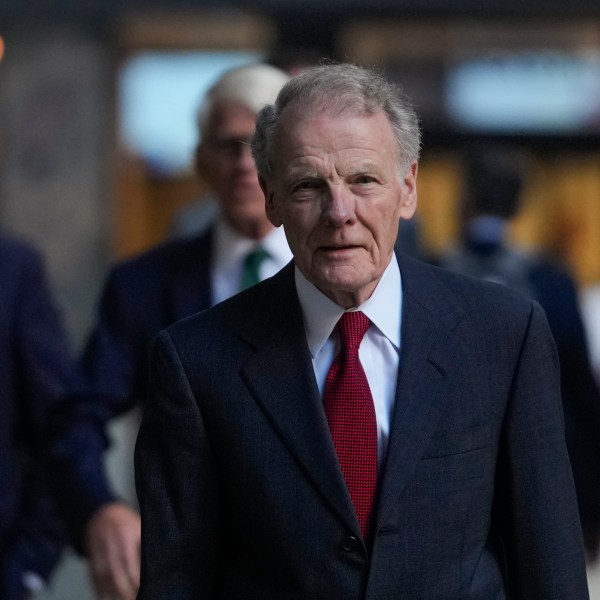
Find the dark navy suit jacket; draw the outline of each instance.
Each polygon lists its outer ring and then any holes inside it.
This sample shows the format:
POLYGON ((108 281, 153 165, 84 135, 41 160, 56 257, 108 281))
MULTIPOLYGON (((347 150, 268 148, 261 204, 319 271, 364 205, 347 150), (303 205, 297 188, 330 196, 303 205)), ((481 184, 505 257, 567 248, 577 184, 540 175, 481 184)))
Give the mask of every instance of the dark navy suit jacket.
POLYGON ((372 548, 365 546, 333 446, 314 375, 291 265, 270 279, 198 315, 177 323, 159 335, 152 367, 151 399, 144 414, 136 448, 136 483, 142 514, 142 564, 140 600, 240 599, 249 600, 503 600, 582 600, 588 597, 584 559, 572 476, 564 438, 557 355, 541 306, 507 288, 449 272, 404 257, 399 260, 404 290, 400 363, 387 457, 381 472, 372 548))
MULTIPOLYGON (((212 256, 213 228, 197 236, 184 240, 169 241, 112 268, 107 278, 99 305, 97 322, 86 344, 80 363, 80 378, 53 419, 53 433, 54 480, 75 545, 81 550, 85 525, 92 514, 102 505, 115 499, 105 473, 103 455, 109 443, 106 434, 106 425, 112 419, 143 403, 147 395, 148 362, 151 347, 157 333, 178 320, 212 306, 210 271, 212 256)), ((399 238, 398 247, 413 247, 399 238)))
POLYGON ((0 599, 11 600, 26 597, 21 576, 26 572, 33 572, 46 580, 61 554, 64 542, 64 534, 54 502, 44 479, 47 473, 44 445, 46 423, 51 410, 63 393, 71 374, 72 362, 67 341, 49 292, 39 254, 23 242, 1 237, 0 242, 0 599))
POLYGON ((561 383, 566 430, 566 438, 574 474, 582 526, 587 548, 593 556, 598 553, 600 538, 600 393, 595 380, 589 358, 586 336, 579 308, 575 283, 567 271, 540 256, 526 254, 497 243, 476 242, 466 237, 463 245, 458 247, 436 262, 442 266, 468 274, 484 277, 491 276, 522 291, 539 302, 544 310, 557 346, 561 370, 561 383))
POLYGON ((82 548, 82 538, 88 518, 103 504, 115 499, 106 477, 103 465, 103 454, 108 444, 105 429, 108 421, 144 401, 147 389, 148 361, 152 341, 159 331, 178 320, 210 306, 211 300, 210 270, 212 241, 212 229, 200 236, 184 241, 170 241, 114 267, 109 273, 100 302, 97 323, 85 347, 80 366, 81 377, 77 385, 71 389, 53 424, 53 452, 55 472, 54 476, 72 536, 78 548, 82 548))

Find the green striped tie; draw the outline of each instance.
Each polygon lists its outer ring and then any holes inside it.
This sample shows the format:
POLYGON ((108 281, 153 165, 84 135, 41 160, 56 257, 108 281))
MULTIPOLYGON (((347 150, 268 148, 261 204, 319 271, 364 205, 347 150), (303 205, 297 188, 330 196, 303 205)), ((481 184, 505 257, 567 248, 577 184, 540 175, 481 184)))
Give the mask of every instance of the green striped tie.
POLYGON ((247 254, 244 263, 242 276, 240 290, 246 289, 254 285, 260 281, 259 271, 261 266, 265 259, 269 258, 270 254, 265 249, 259 246, 247 254))

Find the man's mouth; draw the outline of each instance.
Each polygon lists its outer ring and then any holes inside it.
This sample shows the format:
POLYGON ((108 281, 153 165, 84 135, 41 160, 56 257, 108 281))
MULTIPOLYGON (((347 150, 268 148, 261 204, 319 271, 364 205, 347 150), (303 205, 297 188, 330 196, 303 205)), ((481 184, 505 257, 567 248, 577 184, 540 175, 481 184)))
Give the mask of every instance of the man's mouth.
POLYGON ((236 176, 232 178, 233 185, 242 186, 248 187, 258 185, 256 177, 248 176, 236 176))
POLYGON ((357 245, 324 245, 319 248, 323 253, 334 255, 339 254, 340 256, 353 251, 361 247, 357 245))

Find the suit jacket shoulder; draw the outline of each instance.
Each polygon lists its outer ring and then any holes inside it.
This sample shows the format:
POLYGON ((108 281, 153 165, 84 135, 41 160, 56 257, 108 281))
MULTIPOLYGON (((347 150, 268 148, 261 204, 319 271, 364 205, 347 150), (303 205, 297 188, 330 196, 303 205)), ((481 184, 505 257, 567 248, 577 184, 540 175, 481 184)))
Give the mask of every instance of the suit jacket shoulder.
POLYGON ((25 242, 12 237, 0 236, 0 269, 3 275, 3 287, 6 291, 6 286, 13 285, 27 271, 31 269, 42 269, 42 260, 38 251, 32 246, 25 242))
POLYGON ((272 341, 273 337, 288 335, 291 330, 296 335, 303 333, 300 307, 295 289, 294 274, 294 265, 292 261, 274 276, 214 306, 185 319, 180 320, 167 329, 171 335, 177 342, 193 345, 199 344, 207 347, 207 354, 213 354, 214 344, 226 346, 231 340, 230 336, 252 340, 252 345, 259 345, 263 342, 272 341), (204 340, 211 340, 211 344, 206 344, 204 340))
POLYGON ((129 380, 126 385, 115 385, 117 394, 127 387, 144 372, 143 367, 150 342, 160 330, 181 319, 209 306, 211 301, 210 278, 210 266, 212 235, 212 230, 192 239, 169 241, 114 266, 109 273, 101 297, 96 325, 87 343, 82 362, 83 369, 90 380, 100 380, 104 365, 113 361, 123 361, 134 376, 123 376, 129 380))
POLYGON ((112 268, 108 276, 108 280, 131 291, 142 293, 150 288, 167 285, 176 279, 190 276, 201 277, 208 272, 212 248, 213 230, 211 229, 201 235, 193 238, 180 240, 172 240, 154 247, 143 253, 119 263, 112 268))
POLYGON ((521 320, 528 319, 532 308, 532 300, 523 294, 500 284, 487 281, 416 260, 407 256, 400 255, 399 259, 404 291, 407 297, 450 326, 457 320, 467 317, 476 321, 485 320, 492 316, 495 320, 510 321, 517 317, 521 320))

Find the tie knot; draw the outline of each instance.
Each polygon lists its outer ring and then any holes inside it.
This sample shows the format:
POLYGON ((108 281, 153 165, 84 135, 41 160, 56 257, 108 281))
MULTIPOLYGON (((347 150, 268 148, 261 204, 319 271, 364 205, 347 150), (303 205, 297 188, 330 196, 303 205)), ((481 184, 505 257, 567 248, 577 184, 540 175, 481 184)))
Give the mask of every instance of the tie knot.
POLYGON ((245 256, 244 262, 241 286, 240 286, 242 290, 254 285, 260 281, 260 267, 265 260, 270 257, 269 252, 265 250, 262 246, 258 246, 245 256))
POLYGON ((345 312, 340 319, 337 326, 341 336, 343 344, 346 349, 358 349, 364 336, 370 325, 370 321, 366 315, 359 311, 353 311, 351 312, 345 312))
POLYGON ((261 246, 258 246, 255 248, 246 255, 244 263, 246 267, 250 268, 254 267, 255 268, 259 268, 263 261, 270 257, 270 253, 261 246))

